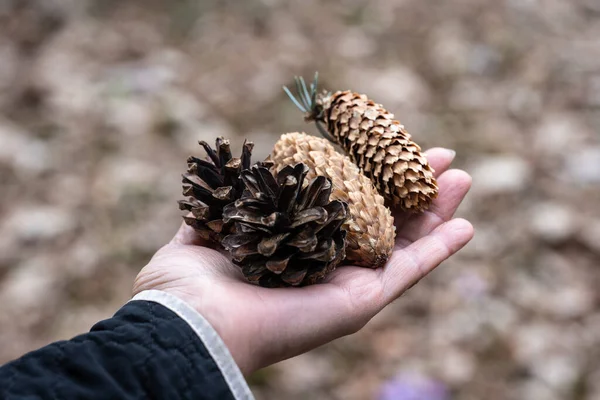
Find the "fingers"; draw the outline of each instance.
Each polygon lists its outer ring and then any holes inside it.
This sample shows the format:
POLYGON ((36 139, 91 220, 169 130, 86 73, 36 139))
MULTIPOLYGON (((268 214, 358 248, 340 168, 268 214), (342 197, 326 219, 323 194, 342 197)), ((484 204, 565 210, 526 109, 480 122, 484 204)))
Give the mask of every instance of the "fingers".
POLYGON ((425 276, 445 260, 466 245, 472 238, 474 234, 473 226, 467 221, 463 219, 454 219, 439 226, 431 233, 405 248, 394 252, 388 263, 385 267, 381 276, 386 304, 393 301, 412 285, 425 276))
POLYGON ((429 164, 434 170, 434 174, 436 178, 448 169, 455 157, 456 151, 444 148, 431 148, 425 152, 429 164))
POLYGON ((399 239, 400 245, 413 242, 433 231, 439 225, 451 219, 472 185, 472 178, 465 172, 461 170, 451 170, 442 174, 438 179, 439 193, 438 198, 434 200, 429 210, 406 220, 403 225, 398 228, 397 238, 399 239))

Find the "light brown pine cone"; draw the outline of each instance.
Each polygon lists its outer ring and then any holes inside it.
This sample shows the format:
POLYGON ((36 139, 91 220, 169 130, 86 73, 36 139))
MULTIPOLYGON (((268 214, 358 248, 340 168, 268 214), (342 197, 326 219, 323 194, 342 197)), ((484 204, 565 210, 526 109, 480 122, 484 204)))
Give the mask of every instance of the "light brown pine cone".
POLYGON ((348 232, 347 237, 346 260, 356 265, 373 268, 381 267, 386 263, 392 252, 394 246, 395 232, 394 220, 389 209, 384 204, 384 199, 377 191, 370 179, 364 175, 352 160, 338 152, 334 148, 326 139, 319 138, 302 133, 289 133, 283 135, 275 145, 269 159, 274 163, 274 168, 278 171, 289 165, 304 163, 311 169, 306 177, 309 181, 319 175, 331 179, 333 186, 330 200, 341 200, 348 204, 350 217, 344 227, 348 232))
POLYGON ((317 97, 317 103, 322 109, 317 120, 325 124, 327 131, 344 149, 355 163, 374 181, 380 193, 391 200, 395 206, 399 206, 404 210, 417 212, 428 208, 431 202, 437 195, 438 189, 433 172, 419 146, 412 140, 411 136, 400 122, 394 119, 394 115, 364 95, 349 91, 342 91, 332 95, 326 94, 317 97))
POLYGON ((339 91, 333 94, 324 91, 318 95, 318 73, 309 88, 302 77, 295 77, 297 95, 292 94, 288 87, 283 87, 296 106, 305 113, 305 121, 316 121, 317 126, 324 137, 341 146, 350 157, 375 184, 380 193, 394 205, 406 211, 419 212, 428 208, 433 199, 437 197, 438 189, 433 172, 419 146, 412 140, 411 136, 400 122, 394 119, 394 115, 365 95, 350 91, 339 91))

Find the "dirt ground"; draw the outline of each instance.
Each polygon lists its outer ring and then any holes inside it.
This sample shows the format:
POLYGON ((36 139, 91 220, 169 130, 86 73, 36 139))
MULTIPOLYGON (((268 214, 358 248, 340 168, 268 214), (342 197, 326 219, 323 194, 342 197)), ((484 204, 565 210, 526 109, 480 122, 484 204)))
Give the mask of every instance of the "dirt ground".
POLYGON ((280 133, 303 130, 317 134, 280 89, 297 74, 309 76, 318 69, 325 88, 362 91, 394 112, 423 147, 443 146, 457 150, 456 167, 466 169, 474 178, 473 189, 458 213, 472 221, 478 233, 472 243, 354 335, 256 373, 249 380, 258 399, 375 399, 385 383, 396 385, 396 399, 408 399, 406 382, 415 379, 444 387, 437 399, 477 400, 534 399, 600 399, 600 27, 600 3, 596 0, 335 0, 323 1, 243 0, 167 1, 151 0, 1 0, 0 11, 0 363, 44 344, 87 331, 95 321, 109 316, 129 298, 133 278, 152 254, 172 236, 179 224, 180 177, 188 154, 202 155, 197 140, 211 140, 220 135, 231 138, 237 148, 245 137, 255 142, 258 157, 266 156, 280 133))

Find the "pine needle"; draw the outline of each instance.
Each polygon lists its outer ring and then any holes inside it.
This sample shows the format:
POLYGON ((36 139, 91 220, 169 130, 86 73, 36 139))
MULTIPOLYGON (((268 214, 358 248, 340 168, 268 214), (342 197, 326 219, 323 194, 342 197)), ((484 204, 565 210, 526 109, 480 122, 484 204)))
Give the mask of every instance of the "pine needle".
POLYGON ((286 86, 283 86, 283 89, 288 96, 296 106, 297 107, 303 112, 306 113, 307 111, 300 103, 296 98, 286 86))

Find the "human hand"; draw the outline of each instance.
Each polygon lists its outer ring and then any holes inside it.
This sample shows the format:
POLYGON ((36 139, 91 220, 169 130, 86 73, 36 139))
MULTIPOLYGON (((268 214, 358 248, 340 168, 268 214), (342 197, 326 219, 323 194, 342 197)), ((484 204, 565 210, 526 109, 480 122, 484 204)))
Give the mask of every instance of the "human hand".
POLYGON ((224 254, 210 247, 188 226, 183 224, 171 242, 158 251, 146 267, 142 269, 135 281, 133 290, 134 294, 151 289, 168 292, 184 300, 209 321, 225 343, 242 372, 247 375, 257 369, 300 354, 340 337, 356 332, 380 311, 445 260, 464 246, 473 237, 473 227, 467 220, 451 218, 471 186, 471 177, 462 170, 448 170, 454 156, 453 152, 437 148, 427 152, 428 161, 436 171, 439 188, 439 196, 425 213, 416 215, 401 213, 395 215, 397 233, 395 249, 386 266, 375 270, 351 266, 340 267, 328 276, 323 283, 306 287, 271 289, 251 285, 245 281, 239 268, 230 262, 224 254))

